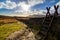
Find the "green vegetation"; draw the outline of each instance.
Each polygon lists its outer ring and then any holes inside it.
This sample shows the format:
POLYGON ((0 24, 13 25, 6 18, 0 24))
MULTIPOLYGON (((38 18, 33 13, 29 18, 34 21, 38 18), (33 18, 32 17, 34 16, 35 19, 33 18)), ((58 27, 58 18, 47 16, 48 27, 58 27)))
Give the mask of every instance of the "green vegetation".
POLYGON ((40 25, 34 24, 33 25, 29 25, 30 27, 31 28, 35 30, 40 30, 41 25, 39 24, 40 25))
MULTIPOLYGON (((6 36, 7 37, 12 33, 25 27, 23 23, 19 22, 20 23, 9 23, 1 25, 0 26, 0 40, 5 40, 6 36)), ((0 24, 1 24, 1 23, 0 22, 0 24)))

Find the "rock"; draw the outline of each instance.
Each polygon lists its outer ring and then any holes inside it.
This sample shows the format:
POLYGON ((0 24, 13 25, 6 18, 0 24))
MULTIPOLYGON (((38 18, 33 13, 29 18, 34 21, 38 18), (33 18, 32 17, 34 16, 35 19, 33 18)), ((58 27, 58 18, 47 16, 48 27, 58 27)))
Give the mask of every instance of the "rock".
POLYGON ((31 30, 32 29, 27 28, 29 29, 24 28, 26 29, 23 29, 19 31, 17 31, 13 33, 6 38, 6 40, 36 40, 35 35, 31 30))
POLYGON ((30 32, 27 36, 27 40, 36 40, 35 37, 34 33, 32 32, 30 32))

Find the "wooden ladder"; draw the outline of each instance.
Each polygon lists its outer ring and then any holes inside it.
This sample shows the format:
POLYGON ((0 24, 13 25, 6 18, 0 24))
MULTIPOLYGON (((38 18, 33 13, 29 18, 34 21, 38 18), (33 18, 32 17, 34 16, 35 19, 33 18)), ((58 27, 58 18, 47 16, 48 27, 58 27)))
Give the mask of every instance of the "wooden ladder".
POLYGON ((41 39, 38 40, 47 40, 49 32, 52 27, 52 25, 51 27, 54 17, 58 15, 57 8, 58 10, 58 6, 54 6, 55 10, 55 11, 54 15, 50 15, 50 11, 49 13, 50 7, 48 8, 47 6, 46 10, 47 8, 47 13, 45 18, 44 19, 42 23, 42 25, 40 29, 40 32, 37 34, 40 34, 41 38, 41 39))

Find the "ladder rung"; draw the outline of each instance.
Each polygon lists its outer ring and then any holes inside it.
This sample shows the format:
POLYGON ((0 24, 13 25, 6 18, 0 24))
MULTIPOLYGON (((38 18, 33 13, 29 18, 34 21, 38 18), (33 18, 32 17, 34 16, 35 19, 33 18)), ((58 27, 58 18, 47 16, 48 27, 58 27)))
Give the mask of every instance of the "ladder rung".
POLYGON ((51 21, 51 19, 45 19, 45 21, 51 21))
POLYGON ((42 27, 48 27, 50 25, 42 25, 42 27))
POLYGON ((50 23, 52 21, 50 20, 45 20, 44 23, 50 23))
POLYGON ((46 36, 46 34, 44 34, 41 32, 39 32, 38 35, 42 36, 46 36))
POLYGON ((51 17, 44 17, 47 18, 53 18, 51 17))
POLYGON ((51 17, 47 17, 49 18, 45 18, 45 20, 51 20, 53 18, 51 17))
POLYGON ((42 25, 49 25, 49 23, 45 23, 42 25))
POLYGON ((51 20, 53 18, 44 18, 47 19, 51 20))
POLYGON ((48 29, 44 28, 41 28, 40 30, 42 31, 46 31, 47 33, 48 29))
POLYGON ((48 29, 49 27, 50 26, 43 25, 42 28, 44 28, 48 29))
POLYGON ((48 18, 52 18, 54 16, 47 16, 49 17, 45 17, 48 18))
POLYGON ((40 31, 40 35, 41 34, 45 36, 47 33, 48 32, 40 31))
POLYGON ((47 25, 48 27, 50 23, 48 22, 46 22, 42 25, 47 25))
POLYGON ((45 21, 44 23, 51 23, 46 21, 45 21))

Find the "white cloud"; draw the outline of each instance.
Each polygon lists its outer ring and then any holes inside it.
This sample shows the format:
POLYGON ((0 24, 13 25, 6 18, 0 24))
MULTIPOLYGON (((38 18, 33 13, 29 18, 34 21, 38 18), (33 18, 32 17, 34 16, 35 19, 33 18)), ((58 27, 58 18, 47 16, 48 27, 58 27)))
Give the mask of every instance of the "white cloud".
MULTIPOLYGON (((6 0, 6 3, 2 2, 0 4, 0 8, 11 9, 12 9, 16 8, 18 9, 14 11, 17 12, 23 12, 30 11, 30 9, 31 7, 36 5, 39 4, 44 3, 45 0, 27 0, 27 2, 23 1, 20 1, 17 5, 15 2, 11 2, 11 0, 6 0), (17 7, 18 7, 19 8, 17 8, 17 7)), ((41 12, 39 13, 43 15, 43 11, 39 11, 41 12)), ((15 15, 20 15, 18 13, 15 15)), ((25 12, 24 15, 26 14, 27 15, 25 12)), ((29 13, 28 15, 30 15, 29 13)))
POLYGON ((7 0, 6 3, 2 2, 0 2, 0 9, 2 8, 9 9, 13 9, 17 7, 15 6, 17 6, 15 2, 11 2, 10 0, 7 0))
POLYGON ((0 4, 0 8, 4 7, 3 6, 1 2, 0 4))
POLYGON ((28 4, 25 3, 27 2, 21 2, 18 4, 19 8, 20 6, 23 11, 28 11, 30 7, 30 5, 28 4))
POLYGON ((51 0, 51 3, 56 2, 55 0, 51 0))
POLYGON ((5 4, 2 2, 0 2, 0 8, 3 8, 5 4))
POLYGON ((44 3, 45 0, 28 0, 28 4, 32 5, 33 6, 37 4, 44 3))
POLYGON ((27 2, 24 1, 20 1, 17 5, 16 3, 11 1, 11 0, 6 0, 6 3, 3 2, 0 2, 0 10, 1 8, 5 8, 5 9, 13 9, 16 8, 17 6, 20 7, 17 12, 19 11, 19 9, 23 11, 29 11, 31 7, 33 6, 40 3, 43 3, 44 2, 44 0, 27 0, 27 2), (21 9, 20 9, 21 8, 21 9))
POLYGON ((46 10, 40 10, 35 13, 38 15, 46 15, 46 10))
POLYGON ((6 8, 5 6, 6 9, 12 9, 17 7, 15 6, 17 6, 15 2, 7 1, 6 2, 6 6, 5 4, 6 8))
MULTIPOLYGON (((35 5, 43 3, 45 0, 27 0, 27 2, 25 2, 23 1, 18 3, 18 6, 21 7, 22 11, 30 11, 30 8, 35 5)), ((16 12, 19 12, 19 8, 18 11, 16 12)))

